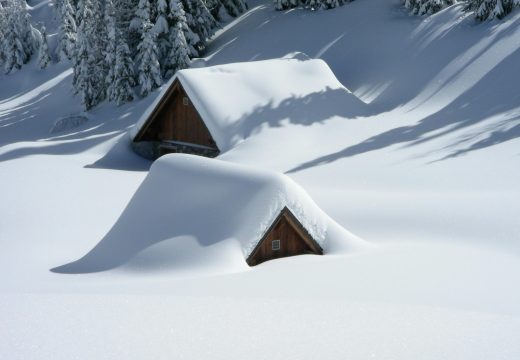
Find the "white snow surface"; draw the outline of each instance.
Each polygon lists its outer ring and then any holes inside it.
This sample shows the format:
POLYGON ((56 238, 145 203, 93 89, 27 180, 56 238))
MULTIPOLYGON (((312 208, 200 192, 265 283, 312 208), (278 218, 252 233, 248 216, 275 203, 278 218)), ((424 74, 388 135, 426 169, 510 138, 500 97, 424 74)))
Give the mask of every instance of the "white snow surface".
POLYGON ((161 88, 155 100, 131 130, 131 137, 134 138, 139 130, 145 123, 169 87, 178 79, 196 108, 208 128, 221 152, 225 152, 251 135, 255 128, 265 122, 269 123, 270 118, 304 121, 323 109, 333 112, 346 112, 356 116, 360 115, 366 107, 364 103, 358 99, 338 81, 326 63, 320 59, 311 59, 303 53, 291 53, 282 58, 193 68, 181 70, 165 85, 161 88), (297 101, 300 106, 292 106, 297 101))
MULTIPOLYGON (((88 122, 55 135, 48 133, 59 118, 83 114, 79 99, 71 94, 72 73, 69 63, 52 64, 42 72, 34 59, 14 74, 0 76, 0 359, 148 359, 152 358, 273 359, 518 359, 520 355, 520 217, 520 84, 517 73, 520 62, 520 12, 518 8, 502 21, 477 22, 457 4, 429 17, 409 16, 399 0, 359 0, 332 11, 274 11, 270 1, 252 1, 248 12, 223 28, 210 43, 205 58, 194 61, 194 66, 211 66, 281 58, 289 53, 300 52, 325 61, 341 83, 366 103, 367 111, 358 116, 342 108, 317 107, 312 116, 297 118, 284 116, 291 107, 309 106, 296 98, 277 108, 264 107, 262 121, 254 126, 249 136, 223 153, 217 160, 285 174, 297 183, 331 219, 372 246, 360 251, 330 249, 326 256, 301 256, 271 261, 246 269, 239 242, 228 239, 206 247, 189 234, 152 243, 112 270, 77 275, 49 271, 80 258, 98 245, 118 222, 148 174, 150 163, 131 152, 128 133, 159 93, 120 107, 105 103, 88 113, 88 122)), ((51 52, 57 37, 51 0, 30 0, 32 20, 46 22, 51 52)))
POLYGON ((192 155, 172 154, 162 157, 154 163, 145 179, 115 225, 96 247, 80 260, 54 270, 58 272, 79 273, 107 270, 123 264, 147 247, 162 241, 168 241, 176 246, 176 251, 183 254, 184 262, 194 267, 198 264, 219 263, 226 259, 224 271, 235 271, 248 268, 245 261, 283 208, 287 207, 296 217, 316 242, 323 248, 325 253, 350 252, 364 247, 362 241, 339 226, 316 205, 303 189, 287 176, 271 171, 192 155), (196 251, 191 251, 185 247, 185 236, 194 237, 200 246, 196 251), (218 251, 205 251, 209 247, 218 251))

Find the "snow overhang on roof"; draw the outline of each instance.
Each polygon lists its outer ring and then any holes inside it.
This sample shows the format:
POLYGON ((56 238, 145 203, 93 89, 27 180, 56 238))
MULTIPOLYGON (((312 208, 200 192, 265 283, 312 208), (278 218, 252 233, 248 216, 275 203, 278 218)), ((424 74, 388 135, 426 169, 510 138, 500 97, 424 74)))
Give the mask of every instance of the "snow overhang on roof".
MULTIPOLYGON (((297 106, 287 106, 293 99, 303 99, 333 91, 340 91, 343 96, 321 99, 320 106, 331 108, 358 106, 362 102, 340 83, 326 63, 319 59, 311 59, 300 52, 283 58, 221 65, 181 70, 162 88, 154 102, 149 106, 131 132, 132 140, 153 112, 171 85, 178 79, 185 90, 208 128, 221 151, 226 151, 248 136, 254 126, 266 121, 266 110, 278 110, 277 117, 283 116, 288 118, 301 116, 303 110, 300 102, 297 106)), ((316 103, 308 105, 316 107, 316 103)))

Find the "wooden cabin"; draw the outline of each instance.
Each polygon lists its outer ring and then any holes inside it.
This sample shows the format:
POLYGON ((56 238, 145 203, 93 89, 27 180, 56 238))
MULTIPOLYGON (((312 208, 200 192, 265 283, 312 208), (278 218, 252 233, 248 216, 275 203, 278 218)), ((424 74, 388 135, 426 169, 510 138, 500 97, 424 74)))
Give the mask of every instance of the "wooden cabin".
MULTIPOLYGON (((288 118, 291 123, 309 124, 325 120, 316 109, 336 108, 341 110, 342 116, 353 118, 365 113, 367 106, 341 84, 327 64, 322 60, 309 58, 303 54, 293 54, 285 58, 208 66, 196 66, 180 70, 165 84, 159 89, 152 104, 146 108, 134 127, 130 131, 132 146, 136 152, 145 157, 155 159, 166 153, 186 153, 208 157, 214 157, 233 148, 250 137, 260 135, 266 128, 278 126, 288 118)), ((291 145, 289 137, 286 142, 291 145)))
POLYGON ((196 108, 179 80, 175 79, 166 91, 134 138, 133 143, 134 150, 146 158, 155 159, 167 153, 185 153, 210 157, 216 157, 220 152, 215 141, 196 108))
POLYGON ((288 208, 285 207, 267 230, 247 259, 247 263, 252 267, 266 261, 278 258, 307 254, 323 255, 323 249, 312 237, 288 208))

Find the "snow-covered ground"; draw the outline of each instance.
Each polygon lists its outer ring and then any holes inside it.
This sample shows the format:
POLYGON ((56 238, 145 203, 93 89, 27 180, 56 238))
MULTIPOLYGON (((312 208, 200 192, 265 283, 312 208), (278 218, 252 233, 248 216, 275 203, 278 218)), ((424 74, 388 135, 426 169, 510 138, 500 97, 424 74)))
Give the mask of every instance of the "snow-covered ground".
MULTIPOLYGON (((71 69, 65 64, 53 65, 42 73, 32 62, 16 74, 0 76, 0 310, 0 358, 15 359, 211 358, 330 359, 517 359, 520 355, 520 152, 520 10, 500 22, 477 24, 456 5, 428 18, 409 17, 396 0, 359 0, 336 10, 275 12, 269 2, 252 2, 250 11, 218 33, 202 63, 211 65, 281 57, 297 51, 326 61, 342 84, 367 104, 368 112, 320 108, 307 117, 287 118, 288 109, 311 103, 320 104, 327 91, 303 98, 291 97, 276 107, 262 106, 256 110, 266 121, 251 129, 251 136, 221 155, 219 159, 286 173, 306 190, 327 215, 374 247, 365 251, 323 256, 304 256, 267 262, 257 267, 224 274, 183 266, 183 254, 178 252, 178 238, 155 243, 119 267, 105 272, 70 275, 49 271, 84 256, 109 232, 146 176, 151 163, 130 152, 128 132, 155 96, 117 108, 106 103, 84 115, 77 99, 71 95, 71 69), (75 128, 51 133, 57 121, 70 116, 85 115, 89 120, 75 128)), ((33 1, 34 19, 50 20, 49 1, 33 1)), ((201 246, 192 238, 185 238, 190 251, 201 246)))

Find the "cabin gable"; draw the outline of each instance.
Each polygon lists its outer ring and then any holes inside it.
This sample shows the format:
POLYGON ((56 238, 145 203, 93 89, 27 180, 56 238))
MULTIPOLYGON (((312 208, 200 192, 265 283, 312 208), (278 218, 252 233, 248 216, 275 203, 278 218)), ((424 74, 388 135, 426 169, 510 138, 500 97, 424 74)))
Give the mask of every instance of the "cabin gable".
POLYGON ((147 157, 156 158, 164 154, 174 152, 187 153, 211 157, 218 155, 219 150, 212 136, 204 122, 182 85, 177 78, 164 95, 145 123, 134 138, 134 148, 141 153, 140 149, 146 150, 150 153, 147 157))
POLYGON ((313 254, 322 255, 323 251, 319 244, 313 239, 303 226, 287 207, 285 207, 266 232, 255 248, 246 260, 250 266, 254 266, 266 261, 273 259, 304 254, 313 254))

